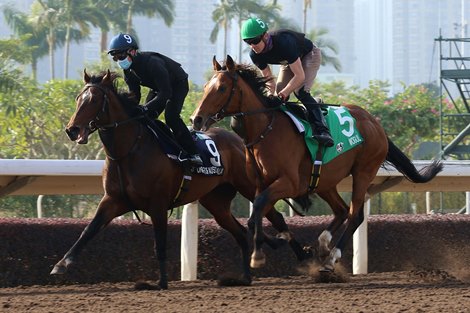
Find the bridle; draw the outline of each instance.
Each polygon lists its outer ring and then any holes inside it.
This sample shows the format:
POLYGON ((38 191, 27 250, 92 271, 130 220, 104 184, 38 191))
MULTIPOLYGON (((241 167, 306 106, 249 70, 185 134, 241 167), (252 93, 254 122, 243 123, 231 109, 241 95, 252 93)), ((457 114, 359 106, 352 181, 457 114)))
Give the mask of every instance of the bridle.
POLYGON ((104 124, 100 124, 100 116, 105 115, 108 111, 109 103, 109 99, 107 93, 107 89, 98 84, 94 83, 87 83, 81 93, 76 97, 78 98, 87 91, 92 88, 96 88, 100 90, 103 94, 103 98, 101 110, 97 114, 89 123, 88 126, 90 130, 90 134, 98 130, 104 130, 112 128, 116 128, 121 125, 125 124, 138 119, 142 119, 144 116, 137 116, 126 119, 122 121, 118 121, 104 124))
MULTIPOLYGON (((78 98, 85 92, 92 88, 96 88, 103 93, 103 99, 101 108, 93 119, 89 122, 88 126, 90 130, 90 134, 96 131, 100 131, 100 136, 103 137, 105 132, 136 120, 144 118, 144 116, 140 115, 126 119, 124 120, 101 124, 100 118, 108 114, 109 110, 109 99, 107 94, 108 90, 100 85, 95 83, 87 83, 81 93, 76 97, 78 98)), ((137 148, 137 144, 140 138, 142 138, 142 126, 143 125, 139 124, 139 132, 132 146, 129 150, 124 156, 118 157, 113 156, 106 152, 107 157, 113 161, 117 161, 126 157, 132 153, 137 148)), ((107 149, 110 151, 112 149, 107 149)))
MULTIPOLYGON (((226 112, 227 108, 230 104, 235 93, 237 89, 238 85, 239 74, 235 72, 233 74, 227 70, 220 70, 215 73, 221 73, 227 75, 231 79, 232 83, 232 87, 229 96, 224 104, 218 112, 208 118, 216 123, 226 117, 232 117, 235 119, 246 116, 259 114, 264 113, 271 112, 271 120, 265 129, 253 142, 244 144, 248 148, 258 143, 265 138, 267 134, 271 131, 275 118, 274 111, 278 110, 279 107, 266 108, 255 110, 243 112, 231 113, 226 112)), ((239 101, 239 105, 241 105, 243 98, 243 93, 241 89, 242 88, 238 88, 240 93, 239 101)))

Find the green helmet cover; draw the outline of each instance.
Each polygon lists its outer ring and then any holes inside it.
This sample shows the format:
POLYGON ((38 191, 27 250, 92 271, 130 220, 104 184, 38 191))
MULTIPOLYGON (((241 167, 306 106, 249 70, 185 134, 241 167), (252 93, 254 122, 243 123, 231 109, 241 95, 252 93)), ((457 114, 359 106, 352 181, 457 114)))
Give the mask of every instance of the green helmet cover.
POLYGON ((241 28, 241 35, 242 39, 247 39, 256 37, 263 34, 264 33, 268 30, 268 25, 262 20, 258 18, 250 18, 244 22, 241 28))

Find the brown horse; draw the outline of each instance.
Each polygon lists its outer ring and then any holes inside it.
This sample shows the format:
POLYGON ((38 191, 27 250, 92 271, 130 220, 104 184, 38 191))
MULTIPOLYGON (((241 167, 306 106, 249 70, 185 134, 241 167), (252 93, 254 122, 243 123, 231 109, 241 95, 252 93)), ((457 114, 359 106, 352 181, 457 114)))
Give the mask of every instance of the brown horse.
MULTIPOLYGON (((148 125, 142 121, 144 117, 136 114, 136 103, 126 94, 117 92, 114 81, 117 75, 109 72, 103 75, 90 77, 85 70, 84 77, 85 86, 76 99, 76 110, 65 129, 70 139, 80 144, 87 144, 89 135, 97 129, 107 155, 103 174, 103 184, 105 193, 98 206, 95 216, 76 242, 52 270, 51 274, 63 274, 75 260, 85 245, 104 227, 116 217, 137 209, 141 210, 151 217, 155 238, 155 251, 159 262, 160 276, 159 287, 164 289, 168 288, 166 265, 167 211, 175 207, 198 200, 214 217, 218 224, 232 234, 242 251, 243 277, 239 284, 246 285, 251 283, 249 260, 249 243, 246 229, 231 215, 230 204, 237 191, 250 200, 255 199, 255 183, 247 178, 244 145, 240 138, 231 132, 221 129, 214 129, 206 133, 218 149, 210 151, 224 166, 223 174, 215 176, 208 176, 186 172, 187 167, 167 156, 159 143, 165 133, 160 133, 158 141, 148 125), (192 177, 183 188, 183 182, 188 176, 192 177)), ((273 209, 266 216, 277 230, 287 238, 290 234, 281 214, 273 209)), ((309 256, 294 239, 289 237, 291 246, 300 260, 309 256)), ((273 248, 281 239, 272 238, 273 248)), ((232 283, 238 284, 235 278, 232 283)))
MULTIPOLYGON (((213 58, 214 75, 205 86, 203 98, 193 115, 193 127, 198 130, 206 130, 215 122, 227 116, 233 117, 239 123, 236 131, 244 139, 247 150, 247 168, 251 179, 257 179, 257 189, 251 221, 255 226, 254 250, 250 266, 257 267, 264 265, 265 257, 260 247, 263 239, 261 220, 264 212, 280 199, 287 198, 304 198, 311 189, 312 160, 304 142, 303 136, 295 129, 291 120, 286 114, 269 106, 269 101, 265 95, 266 81, 253 66, 236 64, 231 57, 227 55, 224 68, 213 58)), ((436 161, 419 172, 413 164, 392 142, 376 119, 360 107, 352 105, 346 105, 353 118, 342 121, 350 125, 355 123, 364 140, 361 144, 342 154, 322 166, 321 177, 314 191, 329 204, 334 214, 334 218, 327 228, 319 237, 319 256, 324 258, 321 271, 332 271, 336 262, 340 259, 342 250, 364 218, 363 208, 367 190, 381 165, 387 161, 395 167, 408 179, 416 183, 423 183, 429 181, 442 170, 442 164, 436 161), (341 180, 352 174, 352 198, 349 207, 338 193, 336 186, 341 180), (337 233, 338 241, 332 245, 332 237, 339 228, 343 230, 337 233)))

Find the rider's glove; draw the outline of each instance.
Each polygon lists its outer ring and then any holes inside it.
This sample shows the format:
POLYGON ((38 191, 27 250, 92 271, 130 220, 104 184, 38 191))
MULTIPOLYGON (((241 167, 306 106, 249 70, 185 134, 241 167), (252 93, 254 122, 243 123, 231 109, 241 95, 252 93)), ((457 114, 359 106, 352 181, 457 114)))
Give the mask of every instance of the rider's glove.
POLYGON ((268 96, 269 102, 269 106, 274 107, 280 106, 284 103, 280 97, 274 95, 270 95, 268 96))

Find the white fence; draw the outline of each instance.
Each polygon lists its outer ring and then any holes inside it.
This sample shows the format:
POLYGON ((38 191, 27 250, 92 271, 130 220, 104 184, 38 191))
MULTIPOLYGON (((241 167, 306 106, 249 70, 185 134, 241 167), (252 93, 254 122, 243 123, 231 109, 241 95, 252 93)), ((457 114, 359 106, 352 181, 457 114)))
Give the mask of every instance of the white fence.
MULTIPOLYGON (((46 195, 69 194, 103 194, 101 176, 104 160, 50 160, 0 159, 0 197, 8 195, 46 195)), ((383 191, 437 192, 442 191, 461 191, 466 192, 466 213, 470 214, 470 161, 444 161, 444 170, 435 177, 431 182, 424 184, 414 184, 406 180, 398 171, 381 169, 369 189, 370 196, 383 191)), ((181 280, 196 280, 197 267, 197 224, 198 216, 196 203, 185 205, 183 212, 181 248, 181 280)), ((354 234, 353 243, 353 274, 362 274, 367 273, 367 218, 354 234)), ((351 191, 351 178, 347 176, 338 186, 338 191, 351 191)), ((430 161, 415 161, 415 165, 419 168, 430 163, 430 161)), ((370 200, 366 204, 366 218, 370 210, 370 200)))

